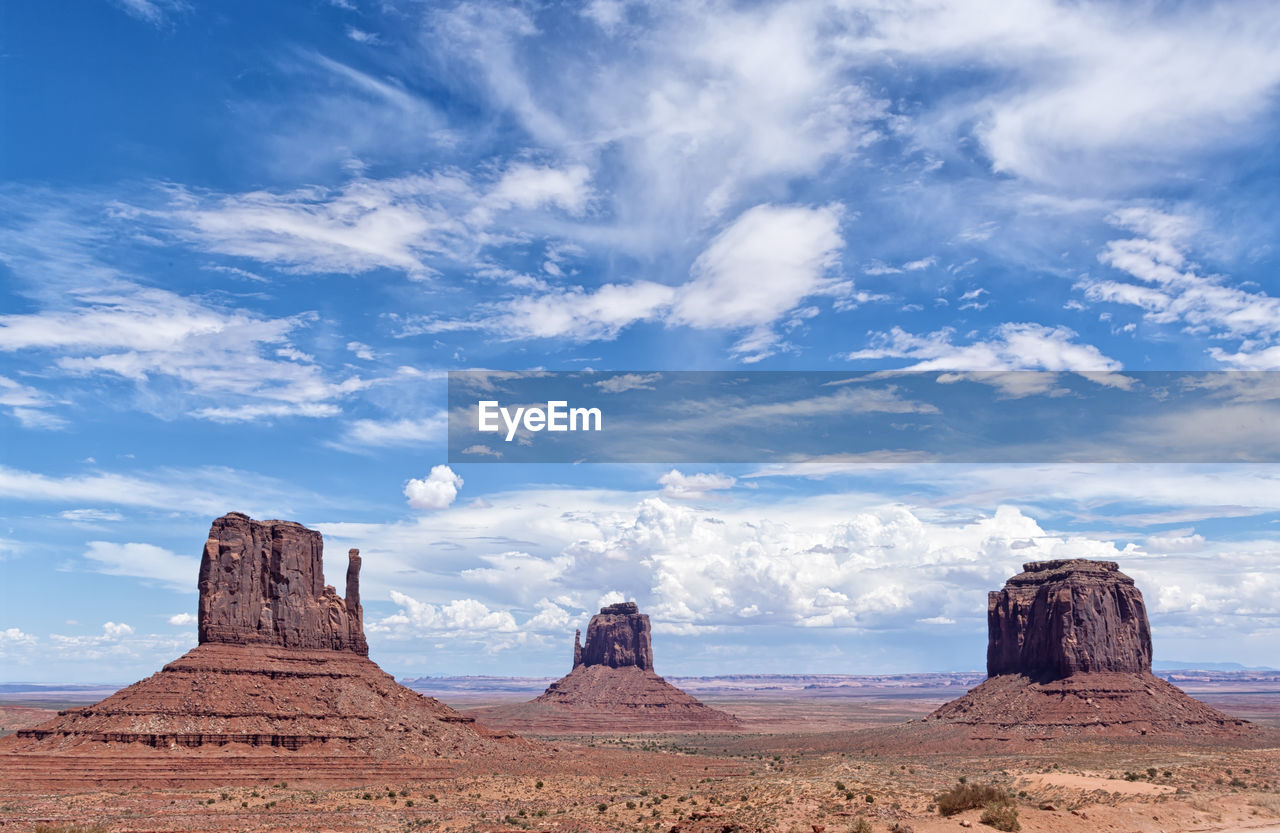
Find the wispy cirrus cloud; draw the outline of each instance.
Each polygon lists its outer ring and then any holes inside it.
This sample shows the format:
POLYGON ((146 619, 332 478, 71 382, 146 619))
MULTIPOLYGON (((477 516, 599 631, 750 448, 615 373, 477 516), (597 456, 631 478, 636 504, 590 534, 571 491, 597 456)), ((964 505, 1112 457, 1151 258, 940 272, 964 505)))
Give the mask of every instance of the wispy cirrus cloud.
POLYGON ((558 338, 585 341, 615 338, 625 328, 644 321, 660 321, 670 327, 685 326, 700 330, 749 331, 730 351, 748 362, 757 361, 781 349, 781 338, 773 327, 803 303, 824 297, 848 300, 853 294, 853 283, 839 279, 836 273, 843 243, 839 230, 841 206, 782 206, 766 204, 747 209, 713 239, 692 264, 688 281, 675 286, 643 281, 594 287, 549 288, 540 294, 524 294, 485 306, 479 315, 468 319, 434 319, 411 325, 412 330, 429 333, 474 329, 492 332, 509 339, 558 338))

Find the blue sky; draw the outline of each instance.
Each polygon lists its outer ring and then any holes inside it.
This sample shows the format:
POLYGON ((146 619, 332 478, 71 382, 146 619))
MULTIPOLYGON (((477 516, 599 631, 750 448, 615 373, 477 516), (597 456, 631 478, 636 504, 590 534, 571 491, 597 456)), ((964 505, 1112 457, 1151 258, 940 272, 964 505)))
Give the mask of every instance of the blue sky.
MULTIPOLYGON (((342 1, 269 4, 173 0, 9 4, 0 34, 0 431, 0 654, 6 679, 133 680, 194 643, 195 563, 211 518, 231 510, 298 520, 325 532, 331 551, 364 550, 372 654, 394 673, 562 673, 572 632, 603 599, 634 596, 654 617, 660 673, 818 670, 851 673, 981 667, 985 593, 1029 559, 1079 553, 1119 559, 1149 596, 1159 659, 1229 659, 1277 666, 1279 474, 1272 465, 990 466, 661 466, 446 465, 445 371, 469 368, 585 370, 1267 370, 1280 368, 1276 183, 1280 15, 1274 3, 901 2, 457 4, 342 1)), ((1274 425, 1275 396, 1247 399, 1249 419, 1274 425)))

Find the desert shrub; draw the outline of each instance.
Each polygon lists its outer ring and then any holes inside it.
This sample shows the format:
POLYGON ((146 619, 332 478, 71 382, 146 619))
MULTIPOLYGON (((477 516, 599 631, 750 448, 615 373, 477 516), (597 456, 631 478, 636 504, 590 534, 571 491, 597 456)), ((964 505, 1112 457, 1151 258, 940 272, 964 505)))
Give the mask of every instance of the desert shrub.
POLYGON ((849 828, 849 833, 873 833, 873 829, 870 821, 865 816, 857 816, 849 828))
POLYGON ((951 816, 964 811, 985 806, 994 802, 1012 804, 1012 799, 1005 790, 990 784, 969 784, 962 781, 952 789, 937 796, 935 800, 939 813, 944 816, 951 816))
POLYGON ((914 828, 902 822, 895 822, 890 829, 890 833, 914 833, 914 828))
POLYGON ((980 818, 980 822, 998 830, 1011 832, 1021 830, 1017 809, 1012 803, 997 801, 986 805, 980 818))

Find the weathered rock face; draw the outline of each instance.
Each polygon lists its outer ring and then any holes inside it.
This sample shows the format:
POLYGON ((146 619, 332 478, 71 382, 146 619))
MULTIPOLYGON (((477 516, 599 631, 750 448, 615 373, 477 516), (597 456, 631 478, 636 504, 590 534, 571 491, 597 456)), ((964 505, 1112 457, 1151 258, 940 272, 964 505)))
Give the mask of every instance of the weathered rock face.
POLYGON ((601 665, 613 668, 635 666, 647 671, 653 671, 650 621, 648 615, 640 614, 636 602, 624 602, 603 607, 589 622, 585 644, 580 648, 575 634, 575 658, 574 667, 601 665))
POLYGON ((289 521, 256 521, 236 512, 213 521, 199 573, 199 645, 155 674, 91 706, 63 711, 53 720, 0 740, 0 782, 16 774, 31 783, 82 784, 185 783, 260 783, 280 779, 359 783, 424 773, 423 762, 454 767, 482 760, 493 770, 521 760, 529 746, 505 732, 495 732, 445 705, 401 686, 367 657, 358 586, 361 561, 357 550, 350 550, 345 600, 323 582, 321 534, 289 521))
POLYGON ((589 622, 584 646, 580 630, 574 633, 574 665, 571 673, 551 684, 543 694, 528 703, 484 709, 480 713, 488 724, 517 731, 558 733, 652 731, 732 731, 743 725, 736 717, 707 706, 653 672, 650 617, 640 613, 635 601, 604 606, 589 622))
POLYGON ((988 676, 1022 675, 1042 683, 1082 672, 1150 673, 1152 653, 1150 627, 1142 596, 1131 578, 1120 572, 1115 562, 1075 559, 1026 563, 1023 572, 1009 579, 1003 589, 988 594, 988 676))
POLYGON ((296 523, 276 520, 256 521, 234 511, 214 521, 204 548, 199 575, 198 641, 202 644, 272 645, 289 648, 342 650, 368 655, 358 590, 361 559, 357 550, 350 550, 345 599, 339 597, 333 587, 324 585, 321 534, 296 523))

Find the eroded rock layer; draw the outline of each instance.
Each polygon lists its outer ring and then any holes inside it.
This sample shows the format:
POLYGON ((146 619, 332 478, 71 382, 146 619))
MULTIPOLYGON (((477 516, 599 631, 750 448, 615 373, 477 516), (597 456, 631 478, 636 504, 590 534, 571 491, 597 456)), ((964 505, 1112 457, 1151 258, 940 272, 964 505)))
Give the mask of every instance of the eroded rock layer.
POLYGON ((574 667, 599 665, 615 668, 634 666, 649 671, 653 671, 650 621, 648 616, 639 612, 636 602, 623 602, 604 607, 589 621, 585 645, 579 647, 577 634, 575 634, 574 667))
POLYGON ((610 731, 730 731, 742 726, 738 718, 707 706, 654 673, 649 616, 640 613, 635 602, 625 602, 604 607, 589 622, 585 646, 579 640, 580 633, 575 633, 574 666, 570 674, 551 684, 544 694, 527 703, 482 710, 481 716, 489 724, 522 732, 567 733, 610 731))
POLYGON ((276 645, 289 648, 342 650, 367 655, 359 595, 360 551, 349 551, 345 600, 323 581, 323 545, 320 533, 293 522, 275 520, 257 521, 234 511, 214 521, 203 550, 199 576, 198 634, 200 643, 251 644, 276 645))
POLYGON ((262 773, 264 767, 245 762, 275 756, 274 771, 298 779, 322 779, 321 773, 341 773, 348 779, 422 767, 423 778, 452 760, 510 765, 531 756, 532 747, 509 733, 493 731, 439 702, 398 684, 367 657, 358 590, 359 553, 350 552, 345 600, 323 582, 320 533, 286 521, 257 522, 234 512, 213 522, 200 572, 200 645, 157 673, 93 705, 59 712, 57 718, 0 740, 0 771, 5 781, 20 775, 50 784, 182 781, 190 774, 209 779, 217 770, 207 760, 238 760, 223 773, 230 783, 242 772, 262 773), (62 771, 49 772, 49 760, 61 761, 62 771))
POLYGON ((1076 559, 1026 563, 1023 572, 1010 578, 1002 590, 989 593, 988 606, 989 639, 987 664, 989 677, 1012 673, 1043 681, 1058 679, 1080 672, 1151 672, 1152 649, 1150 629, 1143 599, 1132 578, 1120 572, 1116 562, 1076 559))
POLYGON ((1083 735, 1224 735, 1250 732, 1251 725, 1214 709, 1151 674, 1151 632, 1142 595, 1131 578, 1120 572, 1116 562, 1074 559, 1029 563, 1000 590, 988 594, 988 680, 930 714, 928 721, 971 726, 974 739, 1019 737, 1045 739, 1083 735))

